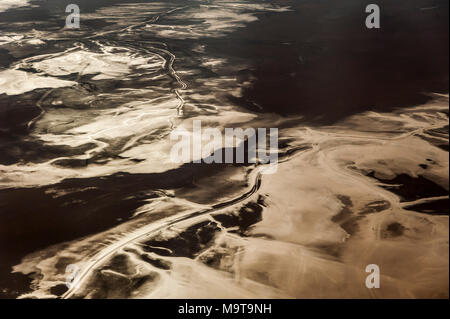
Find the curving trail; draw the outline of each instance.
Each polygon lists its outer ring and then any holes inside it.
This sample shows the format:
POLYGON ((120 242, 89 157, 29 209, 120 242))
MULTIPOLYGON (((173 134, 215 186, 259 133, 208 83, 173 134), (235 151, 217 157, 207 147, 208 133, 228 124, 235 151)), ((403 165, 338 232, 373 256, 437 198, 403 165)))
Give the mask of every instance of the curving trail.
POLYGON ((121 240, 105 248, 89 260, 87 264, 79 274, 77 279, 65 293, 60 297, 63 299, 71 298, 88 278, 94 270, 101 266, 104 261, 121 248, 134 241, 153 235, 158 232, 185 221, 204 215, 210 214, 225 208, 227 208, 239 203, 249 198, 258 191, 261 186, 262 180, 262 175, 258 170, 252 188, 240 196, 225 202, 216 204, 207 209, 164 219, 139 229, 121 240))

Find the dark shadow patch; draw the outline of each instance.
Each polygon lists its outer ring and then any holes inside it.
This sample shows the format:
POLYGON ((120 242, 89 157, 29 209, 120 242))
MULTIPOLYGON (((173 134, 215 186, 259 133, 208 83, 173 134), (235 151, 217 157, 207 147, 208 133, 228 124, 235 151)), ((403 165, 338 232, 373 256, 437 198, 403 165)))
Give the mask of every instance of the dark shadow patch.
MULTIPOLYGON (((130 278, 123 277, 119 275, 109 273, 104 269, 95 273, 96 277, 94 281, 93 279, 90 286, 85 289, 86 293, 90 295, 90 298, 97 299, 123 299, 131 297, 134 291, 147 284, 155 282, 161 277, 157 272, 142 276, 130 278)), ((76 295, 75 298, 85 298, 85 295, 76 295)))
POLYGON ((404 227, 404 226, 397 222, 392 222, 394 223, 389 224, 383 232, 382 236, 385 238, 389 238, 402 236, 407 228, 404 227))
POLYGON ((149 240, 144 243, 144 250, 148 252, 152 252, 156 254, 164 256, 193 258, 204 250, 212 241, 216 233, 220 231, 220 229, 215 222, 205 221, 198 224, 191 226, 179 234, 175 237, 166 239, 160 239, 157 237, 153 239, 149 240))
POLYGON ((422 203, 410 206, 405 207, 404 209, 433 215, 449 215, 449 200, 450 199, 446 198, 445 199, 441 199, 425 203, 422 203))
POLYGON ((449 194, 448 190, 437 184, 427 179, 420 175, 416 178, 410 176, 406 174, 401 174, 392 179, 387 179, 377 178, 375 173, 373 172, 366 176, 372 177, 376 179, 382 183, 388 185, 382 187, 401 197, 402 201, 412 201, 423 198, 442 196, 446 196, 449 194))
POLYGON ((346 231, 350 235, 355 234, 359 229, 358 221, 363 217, 361 216, 356 216, 351 208, 354 207, 350 197, 343 195, 337 195, 337 198, 340 200, 344 207, 340 210, 338 214, 335 215, 330 219, 334 222, 340 225, 340 227, 346 231))
MULTIPOLYGON (((263 206, 258 203, 253 202, 249 202, 238 210, 237 212, 218 214, 213 214, 212 216, 216 221, 220 222, 223 227, 228 228, 238 227, 238 231, 230 230, 230 232, 239 234, 242 236, 246 236, 251 226, 257 223, 262 220, 262 216, 263 206)), ((262 198, 261 195, 258 199, 259 202, 261 202, 262 198)))
POLYGON ((64 284, 59 284, 50 288, 50 293, 58 297, 63 295, 68 289, 68 287, 64 284))
POLYGON ((24 293, 32 292, 31 286, 35 272, 28 275, 24 275, 21 273, 11 273, 11 269, 8 265, 4 265, 0 264, 0 273, 2 274, 0 277, 0 287, 3 289, 0 289, 0 299, 14 299, 24 293))
POLYGON ((384 11, 381 29, 367 29, 364 25, 366 3, 359 0, 346 1, 288 1, 294 11, 274 14, 260 14, 258 20, 228 36, 226 43, 210 40, 207 48, 224 56, 237 56, 253 61, 250 74, 255 78, 251 86, 244 88, 242 98, 229 98, 255 112, 273 112, 284 115, 300 114, 304 116, 304 121, 321 124, 331 124, 350 115, 368 110, 389 111, 395 108, 422 104, 432 99, 422 92, 448 93, 448 0, 434 0, 432 6, 440 6, 437 10, 424 11, 419 9, 432 4, 425 0, 410 0, 406 6, 386 0, 377 3, 384 11))
MULTIPOLYGON (((2 145, 2 151, 0 155, 0 164, 7 165, 11 165, 17 163, 42 163, 58 157, 67 157, 83 155, 87 151, 96 147, 95 143, 89 143, 76 147, 72 147, 65 145, 46 145, 41 142, 30 137, 25 138, 18 136, 9 136, 5 138, 1 132, 0 134, 0 145, 2 145)), ((54 162, 61 166, 70 164, 80 160, 61 159, 54 162)), ((80 167, 80 165, 73 165, 70 167, 80 167)))

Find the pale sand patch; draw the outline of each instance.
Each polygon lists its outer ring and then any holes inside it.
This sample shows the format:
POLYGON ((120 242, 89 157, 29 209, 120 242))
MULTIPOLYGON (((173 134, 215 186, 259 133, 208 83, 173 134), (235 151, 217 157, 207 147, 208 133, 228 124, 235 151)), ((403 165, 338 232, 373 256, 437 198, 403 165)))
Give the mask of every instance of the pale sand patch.
POLYGON ((0 94, 14 95, 18 95, 27 92, 32 91, 39 88, 56 88, 76 85, 78 83, 71 81, 61 80, 56 78, 37 75, 28 73, 23 71, 15 70, 6 70, 0 72, 0 94))

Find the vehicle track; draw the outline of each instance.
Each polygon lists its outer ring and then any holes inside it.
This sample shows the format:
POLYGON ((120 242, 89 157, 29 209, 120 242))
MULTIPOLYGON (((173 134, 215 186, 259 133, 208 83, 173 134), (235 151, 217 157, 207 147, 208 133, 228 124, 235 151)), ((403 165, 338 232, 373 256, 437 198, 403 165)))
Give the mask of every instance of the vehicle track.
POLYGON ((125 238, 108 246, 92 258, 89 261, 82 271, 78 275, 76 280, 72 284, 70 288, 61 296, 61 299, 67 299, 71 298, 89 277, 95 269, 99 267, 109 257, 123 247, 132 242, 154 234, 177 224, 200 216, 209 214, 234 205, 249 198, 259 190, 262 182, 262 174, 258 171, 256 174, 255 181, 251 189, 240 196, 225 202, 216 204, 209 208, 191 213, 184 214, 180 216, 170 217, 153 224, 144 227, 139 229, 125 238))

